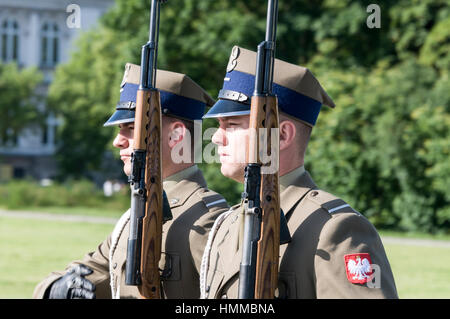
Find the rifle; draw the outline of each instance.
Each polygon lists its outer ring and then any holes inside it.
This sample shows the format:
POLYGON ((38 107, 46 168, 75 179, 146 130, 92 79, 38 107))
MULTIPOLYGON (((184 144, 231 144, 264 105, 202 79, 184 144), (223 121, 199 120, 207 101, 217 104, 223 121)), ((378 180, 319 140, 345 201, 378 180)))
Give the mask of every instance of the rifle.
POLYGON ((255 80, 255 89, 251 101, 251 107, 249 128, 251 133, 247 153, 247 165, 245 169, 243 200, 245 211, 244 223, 243 252, 240 268, 238 297, 242 299, 265 299, 274 298, 275 289, 277 288, 280 238, 280 223, 286 227, 284 216, 280 211, 280 201, 278 167, 274 173, 261 174, 262 165, 261 154, 264 138, 268 153, 276 155, 278 164, 279 151, 278 149, 279 137, 276 138, 276 145, 271 145, 272 128, 278 132, 279 122, 277 97, 272 93, 276 29, 278 5, 278 0, 268 0, 267 20, 265 41, 258 44, 255 80), (263 128, 264 135, 257 137, 263 128))
POLYGON ((132 155, 132 171, 129 178, 131 191, 130 231, 128 240, 126 266, 126 285, 137 285, 142 298, 161 299, 160 275, 158 266, 161 255, 162 229, 163 222, 172 218, 169 205, 162 186, 161 129, 161 113, 160 94, 156 87, 156 67, 159 26, 160 4, 164 0, 152 0, 151 5, 149 41, 142 47, 140 83, 136 98, 135 126, 134 131, 134 149, 132 155))

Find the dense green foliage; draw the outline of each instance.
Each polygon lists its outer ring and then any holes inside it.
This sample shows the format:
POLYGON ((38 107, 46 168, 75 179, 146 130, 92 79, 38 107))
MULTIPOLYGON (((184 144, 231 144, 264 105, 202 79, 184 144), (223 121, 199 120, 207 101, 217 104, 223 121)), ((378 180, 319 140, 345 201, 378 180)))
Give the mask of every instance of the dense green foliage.
POLYGON ((105 29, 101 29, 97 32, 91 32, 84 34, 78 42, 78 51, 74 53, 69 63, 56 69, 55 80, 50 87, 48 105, 65 120, 59 133, 60 144, 57 157, 63 176, 84 177, 87 171, 96 169, 100 167, 104 151, 110 142, 112 131, 107 129, 102 129, 103 124, 119 98, 119 86, 122 76, 123 62, 115 58, 120 56, 120 45, 116 45, 113 33, 105 29))
MULTIPOLYGON (((316 1, 280 1, 276 54, 278 58, 310 68, 336 103, 335 110, 324 109, 314 130, 306 159, 306 166, 320 187, 342 197, 368 217, 376 226, 428 231, 448 230, 450 215, 450 165, 448 160, 450 149, 449 129, 450 87, 449 79, 450 55, 450 7, 446 0, 422 0, 378 1, 381 11, 381 28, 368 29, 366 21, 370 14, 366 8, 372 1, 330 0, 316 1)), ((59 153, 62 173, 78 177, 88 170, 100 167, 102 150, 110 149, 115 130, 101 126, 113 110, 118 96, 123 67, 126 62, 139 63, 141 47, 148 39, 149 0, 117 0, 115 7, 104 16, 98 29, 88 32, 79 42, 79 48, 70 61, 58 69, 50 94, 51 105, 67 119, 60 132, 62 146, 59 153)), ((186 73, 216 97, 220 88, 231 47, 236 44, 254 50, 264 36, 266 1, 230 1, 186 0, 169 2, 162 6, 158 63, 160 68, 186 73)), ((239 200, 241 186, 220 176, 216 165, 202 165, 211 188, 223 193, 233 203, 239 200)), ((204 128, 215 125, 214 121, 208 121, 204 128)))
POLYGON ((14 145, 20 130, 24 128, 31 123, 39 123, 43 118, 43 114, 37 108, 40 100, 40 96, 36 89, 42 80, 42 76, 35 68, 31 68, 19 70, 15 63, 7 64, 0 63, 0 144, 5 145, 11 144, 14 145))
POLYGON ((13 180, 7 183, 0 184, 0 207, 7 209, 23 209, 43 207, 99 207, 105 210, 112 209, 124 212, 128 209, 130 198, 128 192, 128 187, 125 187, 110 197, 106 197, 101 189, 100 189, 93 183, 87 180, 68 180, 63 183, 54 183, 48 186, 43 186, 36 182, 29 180, 13 180))
POLYGON ((450 187, 450 165, 448 158, 450 147, 449 133, 450 116, 448 112, 450 94, 442 89, 450 86, 448 79, 436 81, 436 71, 431 68, 409 61, 392 68, 379 67, 366 74, 355 76, 351 81, 356 84, 351 86, 347 95, 341 95, 336 100, 338 107, 333 111, 324 113, 315 130, 313 139, 309 147, 308 166, 326 189, 339 194, 351 203, 378 225, 389 226, 397 226, 403 229, 432 231, 447 226, 450 218, 448 187, 450 187))

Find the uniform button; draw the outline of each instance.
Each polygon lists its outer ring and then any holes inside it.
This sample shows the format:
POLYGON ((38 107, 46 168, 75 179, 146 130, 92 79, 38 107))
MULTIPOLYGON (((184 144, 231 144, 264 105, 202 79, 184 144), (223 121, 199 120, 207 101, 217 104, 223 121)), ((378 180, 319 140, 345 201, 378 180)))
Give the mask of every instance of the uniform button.
POLYGON ((221 296, 221 299, 228 299, 227 295, 225 294, 221 296))
POLYGON ((117 267, 117 263, 114 263, 113 265, 113 269, 116 269, 117 267))
POLYGON ((274 294, 275 299, 278 299, 280 294, 279 293, 279 288, 276 288, 274 294))
POLYGON ((314 197, 318 195, 318 192, 316 191, 312 191, 311 193, 311 197, 314 197))
POLYGON ((278 299, 287 299, 287 287, 286 283, 281 280, 278 281, 278 286, 276 290, 275 291, 275 298, 278 299))

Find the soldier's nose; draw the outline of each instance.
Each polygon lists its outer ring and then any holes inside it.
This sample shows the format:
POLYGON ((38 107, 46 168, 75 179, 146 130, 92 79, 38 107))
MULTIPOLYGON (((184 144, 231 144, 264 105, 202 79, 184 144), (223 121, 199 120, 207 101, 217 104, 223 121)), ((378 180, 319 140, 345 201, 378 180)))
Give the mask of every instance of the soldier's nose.
POLYGON ((221 146, 226 145, 226 134, 223 134, 226 132, 221 128, 219 127, 216 131, 212 137, 212 142, 217 145, 221 146))
POLYGON ((121 149, 129 147, 128 146, 128 139, 123 136, 124 135, 118 134, 114 140, 113 142, 113 146, 114 146, 121 149))

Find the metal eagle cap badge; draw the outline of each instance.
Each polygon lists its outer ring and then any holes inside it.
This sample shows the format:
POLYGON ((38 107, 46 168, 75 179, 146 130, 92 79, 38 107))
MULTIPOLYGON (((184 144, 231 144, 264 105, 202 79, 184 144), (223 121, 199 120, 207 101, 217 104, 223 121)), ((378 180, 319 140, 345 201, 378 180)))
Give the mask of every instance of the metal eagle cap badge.
POLYGON ((121 84, 120 85, 120 86, 122 89, 125 85, 128 79, 129 72, 131 68, 131 65, 127 64, 125 67, 124 73, 121 84))
POLYGON ((227 72, 229 72, 233 71, 237 64, 237 59, 240 53, 239 47, 235 46, 234 46, 231 53, 227 67, 227 72))

